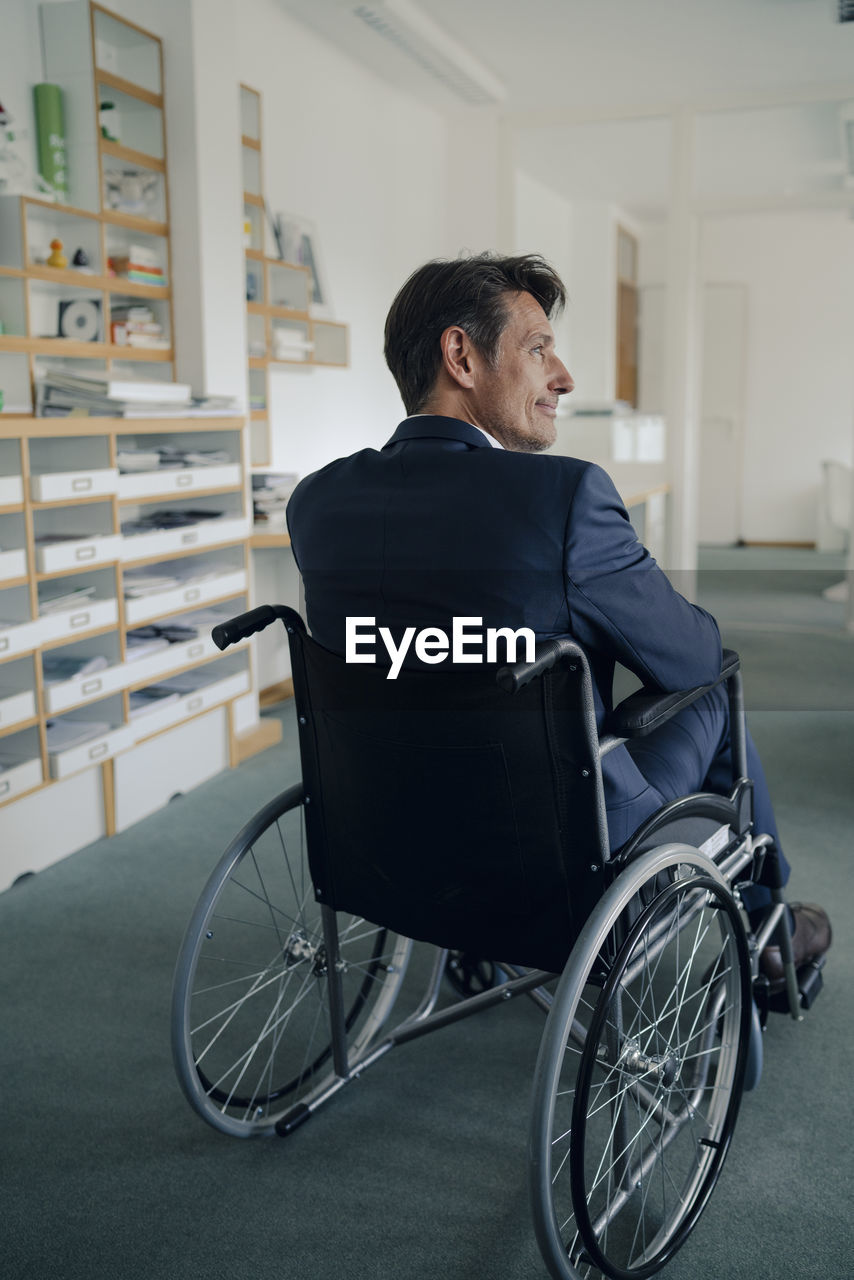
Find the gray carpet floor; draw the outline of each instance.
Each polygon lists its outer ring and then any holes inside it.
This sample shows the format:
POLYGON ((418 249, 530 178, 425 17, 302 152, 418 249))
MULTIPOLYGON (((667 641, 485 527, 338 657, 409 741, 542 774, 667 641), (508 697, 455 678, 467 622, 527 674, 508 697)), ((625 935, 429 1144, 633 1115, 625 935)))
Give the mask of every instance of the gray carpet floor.
MULTIPOLYGON (((287 1140, 241 1142, 210 1131, 188 1108, 174 1079, 169 1052, 169 1000, 173 962, 193 903, 225 842, 255 809, 299 775, 291 706, 276 711, 286 727, 283 745, 210 782, 117 837, 99 842, 0 895, 0 1058, 3 1100, 0 1274, 11 1280, 319 1280, 533 1280, 546 1275, 533 1240, 524 1183, 528 1094, 543 1017, 521 1000, 395 1051, 287 1140)), ((770 560, 715 565, 701 576, 702 599, 720 615, 727 644, 743 652, 752 729, 763 755, 793 871, 792 894, 827 905, 836 926, 824 993, 802 1025, 775 1016, 765 1036, 765 1071, 758 1091, 746 1097, 725 1173, 697 1230, 663 1274, 671 1280, 839 1280, 852 1274, 852 1115, 850 1014, 854 967, 849 924, 854 906, 849 860, 854 819, 854 641, 841 633, 819 590, 840 575, 817 560, 768 578, 770 560)), ((419 949, 414 970, 425 970, 427 949, 419 949)))

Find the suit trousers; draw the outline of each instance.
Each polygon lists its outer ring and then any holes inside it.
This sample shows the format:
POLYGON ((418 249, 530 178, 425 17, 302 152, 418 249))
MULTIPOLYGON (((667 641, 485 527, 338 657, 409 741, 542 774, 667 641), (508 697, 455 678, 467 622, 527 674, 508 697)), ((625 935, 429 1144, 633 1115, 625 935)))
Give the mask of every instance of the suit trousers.
MULTIPOLYGON (((729 705, 725 686, 719 685, 647 737, 631 740, 626 746, 640 772, 659 797, 662 805, 685 794, 700 790, 727 795, 732 789, 732 761, 730 743, 729 705)), ((780 856, 780 866, 784 883, 788 878, 790 869, 782 851, 768 787, 757 749, 748 731, 747 736, 747 770, 754 787, 754 831, 772 836, 780 856)), ((748 915, 761 912, 770 902, 770 891, 761 884, 746 889, 741 896, 748 915)))

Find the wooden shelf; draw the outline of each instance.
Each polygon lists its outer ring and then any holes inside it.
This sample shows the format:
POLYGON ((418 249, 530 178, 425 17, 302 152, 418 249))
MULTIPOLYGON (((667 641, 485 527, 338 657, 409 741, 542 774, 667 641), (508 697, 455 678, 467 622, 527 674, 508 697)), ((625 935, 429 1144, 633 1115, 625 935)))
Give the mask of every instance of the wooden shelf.
POLYGON ((169 287, 143 284, 123 279, 119 276, 111 275, 106 276, 84 273, 69 269, 52 268, 41 264, 33 264, 21 273, 31 279, 60 284, 68 287, 83 288, 103 292, 118 293, 158 300, 166 300, 172 296, 169 287))
POLYGON ((32 205, 65 215, 99 221, 101 216, 98 212, 44 199, 39 197, 24 196, 20 197, 26 205, 32 205))
POLYGON ((48 572, 35 572, 32 577, 38 583, 68 576, 74 576, 84 573, 89 573, 100 570, 114 568, 123 562, 117 559, 108 559, 101 561, 87 561, 86 563, 48 572))
POLYGON ((146 89, 109 71, 95 67, 95 78, 96 84, 102 84, 119 92, 162 110, 163 106, 163 96, 146 89))
POLYGON ((255 531, 250 535, 249 542, 250 547, 254 550, 288 547, 292 544, 288 533, 261 532, 255 531))
POLYGON ((169 434, 200 431, 239 430, 245 425, 243 417, 182 417, 134 419, 93 416, 54 418, 36 418, 31 415, 0 415, 0 438, 18 437, 24 434, 30 437, 48 437, 60 435, 106 435, 116 432, 120 434, 164 433, 169 434), (73 433, 63 428, 62 423, 73 423, 73 433))
POLYGON ((259 208, 263 210, 265 208, 265 204, 263 196, 259 194, 244 191, 243 196, 244 204, 248 204, 259 208))
POLYGON ((102 154, 111 156, 131 164, 147 168, 160 173, 165 173, 166 165, 164 160, 144 152, 139 151, 101 137, 99 143, 102 154))
MULTIPOLYGON (((208 553, 218 551, 231 546, 244 546, 247 538, 241 537, 234 539, 228 539, 218 543, 205 544, 201 546, 188 547, 172 552, 162 552, 132 560, 128 559, 118 562, 123 570, 129 568, 137 568, 188 556, 200 552, 208 553)), ((146 624, 140 623, 140 627, 146 624)))
POLYGON ((17 337, 10 335, 0 335, 0 351, 40 354, 66 358, 99 359, 171 363, 175 357, 172 348, 157 349, 123 346, 101 342, 79 342, 72 339, 37 337, 17 337))
POLYGON ((113 210, 104 210, 100 217, 103 222, 157 237, 166 238, 169 234, 168 223, 128 214, 113 210))
POLYGON ((234 764, 239 764, 264 750, 276 745, 281 741, 283 733, 282 725, 277 718, 268 717, 242 734, 236 735, 234 743, 234 764))
POLYGON ((221 495, 227 493, 241 493, 243 488, 233 485, 200 489, 188 488, 146 496, 118 497, 119 506, 145 505, 180 499, 198 498, 221 495))
POLYGON ((23 721, 18 722, 4 727, 0 727, 0 739, 14 733, 24 731, 30 728, 37 727, 40 722, 39 717, 35 716, 23 721))
POLYGON ((241 137, 241 144, 244 146, 260 152, 261 148, 260 139, 254 138, 244 134, 241 137))
MULTIPOLYGON (((96 4, 68 6, 76 15, 47 23, 43 51, 47 79, 56 80, 66 53, 65 21, 78 22, 81 45, 90 48, 84 59, 89 92, 73 122, 72 140, 83 148, 90 162, 92 208, 83 208, 33 195, 2 202, 4 221, 9 219, 9 250, 0 278, 21 313, 20 322, 9 325, 23 332, 0 334, 0 354, 15 356, 14 403, 22 408, 0 415, 0 441, 21 441, 14 474, 21 474, 22 488, 8 489, 8 496, 22 499, 0 507, 0 512, 22 526, 29 572, 20 574, 22 556, 12 570, 18 575, 0 584, 10 596, 28 599, 34 614, 39 596, 51 593, 48 584, 66 580, 68 586, 91 585, 97 589, 99 608, 73 610, 75 630, 70 616, 40 626, 37 615, 21 621, 35 623, 9 642, 15 652, 0 654, 0 672, 24 659, 25 686, 34 689, 35 703, 21 706, 28 719, 0 726, 0 737, 22 734, 24 743, 36 742, 45 778, 34 786, 34 770, 11 785, 11 792, 0 799, 0 808, 52 786, 44 727, 46 717, 39 653, 68 646, 86 652, 100 649, 119 662, 124 656, 124 636, 135 626, 192 612, 197 603, 176 593, 153 606, 166 610, 135 624, 128 623, 121 595, 122 574, 131 568, 217 557, 229 572, 220 583, 201 589, 211 596, 197 607, 216 605, 239 612, 249 607, 249 570, 246 445, 249 412, 218 416, 121 418, 96 416, 35 417, 28 409, 24 372, 32 388, 40 363, 53 356, 85 370, 91 361, 105 361, 107 372, 121 364, 149 366, 153 378, 177 376, 162 367, 174 363, 174 348, 133 347, 108 341, 110 301, 120 297, 157 304, 158 318, 167 334, 175 335, 169 283, 144 284, 108 273, 106 255, 128 252, 119 246, 134 242, 151 243, 166 270, 169 265, 169 209, 162 40, 96 4), (231 472, 194 477, 200 487, 153 494, 146 482, 144 496, 87 493, 49 501, 35 501, 29 488, 33 465, 40 466, 43 450, 60 437, 63 451, 50 460, 60 470, 71 469, 79 454, 81 470, 92 470, 94 457, 114 459, 123 438, 184 437, 184 447, 194 439, 207 449, 220 437, 236 467, 231 472), (165 539, 174 549, 151 551, 161 539, 147 539, 136 550, 129 540, 119 541, 120 517, 136 505, 152 511, 155 504, 191 506, 198 499, 203 506, 236 508, 223 530, 206 530, 212 540, 183 545, 178 538, 165 539), (38 571, 45 561, 35 553, 35 536, 46 526, 89 525, 99 503, 113 541, 97 553, 114 558, 65 565, 67 557, 48 557, 49 572, 38 571), (153 206, 154 218, 107 208, 98 173, 100 168, 147 170, 160 193, 161 206, 153 206), (99 298, 104 340, 90 343, 56 336, 56 298, 99 298), (26 261, 55 235, 69 246, 82 245, 96 271, 90 272, 26 261), (120 142, 101 136, 97 103, 110 100, 126 108, 120 142), (101 57, 117 70, 95 65, 102 39, 111 52, 101 57), (32 635, 32 646, 16 649, 32 635), (78 515, 66 517, 65 508, 76 510, 78 515), (134 59, 139 46, 145 55, 134 59)), ((192 720, 200 722, 189 738, 198 745, 210 733, 207 718, 214 704, 199 712, 182 707, 182 716, 159 729, 129 718, 128 691, 156 681, 124 665, 112 678, 135 683, 85 699, 74 685, 63 694, 75 701, 55 714, 61 715, 111 698, 111 720, 125 721, 125 730, 98 771, 107 833, 114 831, 122 802, 138 817, 137 801, 130 802, 138 766, 129 759, 124 772, 112 765, 112 753, 163 735, 163 758, 170 758, 173 773, 183 771, 176 752, 187 752, 180 727, 192 720), (174 728, 180 732, 170 747, 168 735, 174 728)), ((240 679, 224 685, 216 731, 225 734, 225 762, 247 757, 275 740, 280 726, 265 724, 237 737, 231 703, 253 688, 253 656, 248 650, 234 659, 206 653, 209 643, 163 656, 170 665, 157 679, 216 663, 226 663, 223 672, 239 673, 240 679)), ((246 164, 254 163, 261 140, 247 138, 246 164)), ((0 866, 0 890, 4 868, 10 878, 21 857, 17 854, 0 866)), ((71 768, 72 761, 60 762, 54 771, 71 768)), ((38 828, 33 831, 33 846, 39 845, 38 828)), ((264 207, 259 195, 251 202, 264 207)), ((45 803, 46 816, 55 807, 45 803)), ((251 122, 244 126, 257 133, 251 122)))
POLYGON ((90 495, 70 496, 65 498, 46 501, 31 499, 29 505, 35 510, 47 510, 56 508, 73 507, 112 502, 116 495, 115 491, 98 495, 90 495))
POLYGON ((273 706, 294 696, 293 679, 287 679, 261 690, 259 696, 259 704, 262 710, 273 706))

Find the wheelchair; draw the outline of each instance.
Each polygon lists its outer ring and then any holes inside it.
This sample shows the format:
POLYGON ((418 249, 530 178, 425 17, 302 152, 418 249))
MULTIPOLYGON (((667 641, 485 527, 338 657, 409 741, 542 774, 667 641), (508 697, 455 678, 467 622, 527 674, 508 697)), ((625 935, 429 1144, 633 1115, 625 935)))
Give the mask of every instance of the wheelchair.
POLYGON ((290 642, 303 781, 271 800, 232 840, 201 894, 178 956, 172 1000, 172 1052, 180 1085, 193 1108, 213 1127, 232 1136, 292 1135, 338 1092, 400 1044, 525 994, 546 1014, 532 1094, 528 1171, 534 1229, 547 1270, 554 1280, 641 1280, 667 1263, 695 1226, 722 1170, 744 1091, 760 1079, 764 1017, 775 1006, 799 1021, 821 986, 821 961, 795 971, 774 841, 753 829, 739 656, 727 650, 723 667, 731 715, 733 785, 730 795, 694 794, 673 801, 647 821, 616 854, 609 851, 601 769, 603 755, 630 738, 650 732, 714 685, 675 694, 636 693, 616 707, 599 739, 588 662, 569 638, 540 643, 533 662, 447 673, 402 671, 394 682, 377 666, 351 666, 310 639, 298 614, 285 606, 261 606, 214 629, 221 649, 282 619, 290 642), (405 981, 414 938, 437 948, 426 988, 397 1026, 391 1016, 405 981), (747 932, 739 894, 761 876, 773 899, 760 928, 747 932), (757 960, 770 939, 782 947, 786 991, 770 993, 757 960), (449 1002, 442 978, 447 971, 460 997, 449 1002))

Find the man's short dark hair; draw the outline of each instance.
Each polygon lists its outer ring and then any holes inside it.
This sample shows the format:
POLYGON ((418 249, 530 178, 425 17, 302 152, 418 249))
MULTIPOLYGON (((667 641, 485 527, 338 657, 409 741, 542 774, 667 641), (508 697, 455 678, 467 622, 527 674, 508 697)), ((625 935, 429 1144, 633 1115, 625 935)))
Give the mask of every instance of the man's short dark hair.
POLYGON ((533 295, 549 319, 565 305, 565 287, 554 269, 539 255, 503 257, 487 252, 453 260, 432 260, 414 272, 399 291, 390 308, 385 327, 385 357, 409 414, 421 412, 433 389, 442 363, 440 336, 449 326, 459 326, 491 365, 496 360, 501 333, 507 321, 507 295, 522 292, 533 295))

